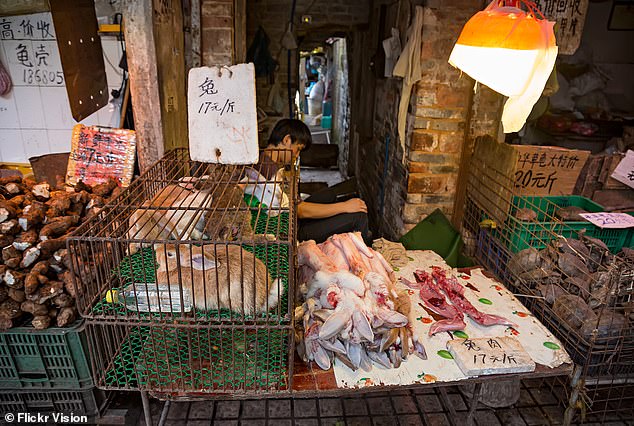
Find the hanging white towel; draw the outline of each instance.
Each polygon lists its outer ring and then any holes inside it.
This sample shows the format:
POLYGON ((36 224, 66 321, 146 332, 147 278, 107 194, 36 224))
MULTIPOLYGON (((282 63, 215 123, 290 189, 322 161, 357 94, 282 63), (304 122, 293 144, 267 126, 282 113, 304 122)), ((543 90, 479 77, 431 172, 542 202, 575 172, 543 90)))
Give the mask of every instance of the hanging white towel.
POLYGON ((405 139, 407 112, 412 88, 416 82, 422 78, 421 61, 421 44, 424 9, 420 6, 416 6, 415 15, 414 19, 407 31, 407 40, 402 52, 393 70, 393 76, 399 77, 403 77, 403 82, 398 114, 398 132, 400 143, 403 149, 403 155, 405 155, 405 139))

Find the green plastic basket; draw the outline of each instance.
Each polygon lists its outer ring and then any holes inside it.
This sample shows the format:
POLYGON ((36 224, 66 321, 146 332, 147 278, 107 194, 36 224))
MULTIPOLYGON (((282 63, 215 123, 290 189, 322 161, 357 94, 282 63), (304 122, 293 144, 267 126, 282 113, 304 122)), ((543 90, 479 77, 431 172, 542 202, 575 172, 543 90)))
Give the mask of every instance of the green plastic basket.
POLYGON ((66 415, 83 415, 92 417, 100 415, 104 407, 107 400, 105 392, 93 387, 85 390, 35 390, 26 391, 22 390, 0 391, 0 415, 7 413, 13 413, 16 417, 18 413, 28 413, 33 414, 38 413, 49 414, 49 421, 52 421, 51 413, 62 413, 66 415))
POLYGON ((617 253, 627 242, 630 230, 612 229, 602 229, 586 221, 579 222, 569 221, 564 222, 558 221, 549 221, 548 219, 554 217, 557 209, 572 206, 579 207, 591 213, 603 212, 602 206, 586 198, 579 196, 516 196, 513 200, 513 210, 509 216, 504 227, 496 232, 501 232, 501 238, 508 243, 509 249, 515 253, 530 247, 541 249, 545 248, 548 243, 558 235, 568 238, 578 238, 578 232, 585 229, 585 235, 602 240, 612 252, 617 253), (536 221, 522 221, 513 216, 516 209, 529 208, 538 214, 536 221))
POLYGON ((36 330, 31 327, 19 327, 0 333, 0 389, 84 389, 93 385, 91 373, 86 350, 86 345, 82 321, 77 321, 72 327, 64 328, 51 328, 43 330, 36 330))

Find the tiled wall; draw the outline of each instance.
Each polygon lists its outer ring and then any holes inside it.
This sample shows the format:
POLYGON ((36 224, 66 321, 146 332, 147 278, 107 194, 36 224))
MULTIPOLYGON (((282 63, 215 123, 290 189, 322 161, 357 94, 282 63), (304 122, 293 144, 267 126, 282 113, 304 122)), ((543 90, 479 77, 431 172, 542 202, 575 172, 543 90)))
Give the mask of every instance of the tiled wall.
MULTIPOLYGON (((61 76, 62 69, 50 12, 29 15, 8 17, 0 17, 0 60, 11 76, 13 88, 6 96, 0 96, 0 162, 27 163, 30 157, 53 153, 70 151, 71 129, 76 123, 71 114, 66 88, 61 76)), ((122 51, 119 41, 110 36, 102 36, 102 44, 109 91, 120 88, 122 73, 118 65, 122 51)), ((103 108, 84 120, 82 124, 118 127, 120 113, 119 108, 110 103, 103 108)))

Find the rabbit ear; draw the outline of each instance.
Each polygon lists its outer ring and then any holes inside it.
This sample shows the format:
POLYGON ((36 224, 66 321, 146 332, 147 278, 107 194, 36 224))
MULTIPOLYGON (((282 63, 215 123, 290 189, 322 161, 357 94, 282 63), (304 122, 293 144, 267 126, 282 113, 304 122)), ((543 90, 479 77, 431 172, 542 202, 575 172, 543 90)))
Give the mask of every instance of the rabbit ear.
POLYGON ((248 167, 244 169, 249 181, 258 182, 262 180, 266 180, 259 172, 252 168, 248 167))
POLYGON ((216 264, 215 261, 201 254, 194 254, 191 258, 191 264, 194 269, 199 270, 206 270, 216 268, 216 264))

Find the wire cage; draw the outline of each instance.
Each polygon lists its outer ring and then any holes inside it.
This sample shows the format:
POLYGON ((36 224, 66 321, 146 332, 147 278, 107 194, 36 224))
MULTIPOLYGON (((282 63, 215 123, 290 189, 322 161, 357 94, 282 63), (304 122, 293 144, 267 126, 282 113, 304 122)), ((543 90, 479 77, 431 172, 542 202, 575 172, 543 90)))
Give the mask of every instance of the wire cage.
POLYGON ((286 387, 292 363, 293 310, 296 263, 296 227, 297 167, 293 160, 280 170, 271 158, 294 160, 289 150, 268 151, 259 165, 245 166, 210 164, 190 161, 187 149, 177 149, 168 153, 138 179, 110 205, 80 227, 67 241, 78 309, 88 323, 89 345, 98 386, 109 389, 141 389, 168 392, 259 392, 286 387))
POLYGON ((634 261, 631 250, 627 249, 628 230, 604 229, 595 226, 578 215, 582 211, 592 212, 603 211, 601 206, 582 197, 568 196, 521 196, 512 176, 495 168, 494 164, 475 160, 470 166, 462 233, 475 241, 475 256, 479 263, 491 271, 515 293, 532 314, 551 330, 561 340, 577 367, 577 377, 570 384, 582 389, 582 398, 588 411, 597 410, 632 410, 632 404, 623 404, 631 396, 621 388, 634 385, 634 261))

